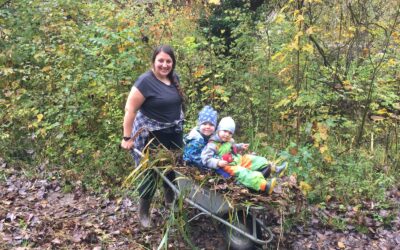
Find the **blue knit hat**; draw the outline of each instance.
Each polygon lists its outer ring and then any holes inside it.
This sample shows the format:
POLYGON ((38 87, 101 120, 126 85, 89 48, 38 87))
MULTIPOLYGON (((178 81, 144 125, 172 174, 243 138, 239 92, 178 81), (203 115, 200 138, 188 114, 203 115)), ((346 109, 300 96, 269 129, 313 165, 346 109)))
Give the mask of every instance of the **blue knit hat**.
POLYGON ((219 123, 217 131, 223 130, 230 131, 233 135, 235 131, 235 123, 232 117, 223 117, 219 123))
POLYGON ((206 122, 209 122, 214 125, 215 128, 217 124, 217 118, 218 116, 217 111, 215 111, 212 107, 207 105, 208 106, 204 106, 202 110, 199 112, 198 121, 198 125, 200 125, 206 122))

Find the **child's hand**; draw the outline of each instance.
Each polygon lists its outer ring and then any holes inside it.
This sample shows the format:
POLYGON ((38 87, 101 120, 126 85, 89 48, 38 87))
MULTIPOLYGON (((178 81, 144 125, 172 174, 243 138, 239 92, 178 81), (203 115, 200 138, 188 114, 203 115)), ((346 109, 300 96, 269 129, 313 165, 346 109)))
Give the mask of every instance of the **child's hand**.
POLYGON ((249 144, 248 143, 244 143, 242 146, 243 151, 244 150, 247 150, 249 148, 249 144))
POLYGON ((228 162, 224 160, 220 160, 220 162, 219 160, 217 165, 220 167, 224 167, 230 164, 228 162))

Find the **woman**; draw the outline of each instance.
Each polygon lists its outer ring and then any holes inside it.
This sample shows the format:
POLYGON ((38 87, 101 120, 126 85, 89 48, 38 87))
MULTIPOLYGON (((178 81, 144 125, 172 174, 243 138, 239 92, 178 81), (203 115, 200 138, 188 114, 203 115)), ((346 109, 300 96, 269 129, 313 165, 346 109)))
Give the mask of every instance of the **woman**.
MULTIPOLYGON (((154 139, 151 146, 155 146, 161 144, 170 149, 178 149, 183 147, 183 94, 179 85, 179 79, 174 71, 176 63, 174 52, 170 46, 165 45, 161 45, 154 50, 152 58, 152 68, 138 78, 131 90, 126 103, 123 125, 123 139, 121 142, 121 147, 128 150, 134 147, 141 151, 149 140, 154 139), (143 127, 146 127, 134 141, 131 137, 143 127)), ((151 226, 151 221, 149 213, 150 204, 156 190, 157 176, 153 170, 148 170, 145 179, 139 187, 140 202, 139 203, 139 217, 141 225, 147 228, 151 226)), ((166 205, 172 204, 174 200, 174 192, 164 183, 165 193, 164 191, 166 205)), ((141 158, 133 151, 131 151, 137 165, 141 158)), ((174 180, 174 173, 171 172, 166 175, 170 180, 174 180)))

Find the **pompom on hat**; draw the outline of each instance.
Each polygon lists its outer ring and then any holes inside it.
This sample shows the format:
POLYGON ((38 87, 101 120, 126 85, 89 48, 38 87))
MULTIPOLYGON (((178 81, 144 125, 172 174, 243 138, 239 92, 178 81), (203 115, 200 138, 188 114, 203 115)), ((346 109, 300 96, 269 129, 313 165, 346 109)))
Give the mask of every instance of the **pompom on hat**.
POLYGON ((217 120, 218 116, 217 111, 215 111, 212 107, 207 105, 208 106, 204 106, 202 110, 199 112, 198 121, 198 125, 201 125, 206 122, 209 122, 214 125, 215 128, 217 125, 217 120))
POLYGON ((233 135, 235 131, 235 123, 232 117, 225 117, 220 120, 222 121, 220 121, 217 129, 218 131, 223 130, 230 131, 233 135))

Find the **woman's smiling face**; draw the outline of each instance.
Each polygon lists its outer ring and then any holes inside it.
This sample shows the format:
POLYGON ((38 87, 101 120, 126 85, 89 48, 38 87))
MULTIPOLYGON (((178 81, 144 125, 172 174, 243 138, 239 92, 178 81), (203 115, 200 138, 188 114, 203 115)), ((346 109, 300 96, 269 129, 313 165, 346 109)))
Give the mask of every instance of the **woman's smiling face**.
POLYGON ((153 70, 156 76, 162 79, 166 78, 171 71, 173 67, 173 61, 171 57, 166 53, 162 51, 156 56, 156 57, 153 64, 153 70))

